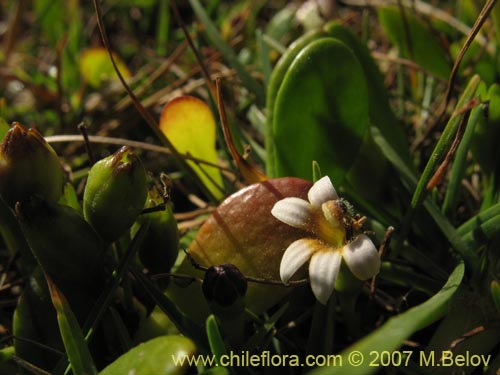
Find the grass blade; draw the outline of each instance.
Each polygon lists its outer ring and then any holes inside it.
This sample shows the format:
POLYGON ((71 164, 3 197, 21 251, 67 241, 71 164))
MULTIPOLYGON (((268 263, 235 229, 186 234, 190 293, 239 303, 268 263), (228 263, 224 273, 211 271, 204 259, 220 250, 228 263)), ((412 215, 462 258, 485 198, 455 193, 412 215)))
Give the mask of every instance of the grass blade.
POLYGON ((474 133, 475 126, 479 119, 484 113, 484 109, 481 107, 477 107, 472 112, 462 139, 457 151, 451 172, 448 186, 442 208, 443 213, 448 216, 454 211, 456 206, 458 203, 459 193, 461 189, 461 182, 465 172, 467 155, 469 150, 470 143, 474 133))
POLYGON ((465 106, 473 99, 480 82, 480 77, 476 75, 477 76, 472 77, 458 102, 456 107, 459 112, 452 115, 431 155, 427 164, 419 180, 412 199, 411 204, 412 208, 415 208, 421 204, 427 191, 427 185, 436 171, 436 169, 443 160, 453 142, 461 121, 466 114, 462 109, 465 106))
POLYGON ((204 26, 207 36, 213 44, 221 53, 228 62, 230 66, 235 69, 244 86, 256 95, 257 101, 261 104, 265 104, 265 91, 261 84, 257 82, 239 61, 237 56, 230 46, 223 40, 218 31, 217 28, 208 15, 199 0, 188 0, 194 12, 204 26))
POLYGON ((211 351, 215 357, 217 365, 220 365, 220 360, 221 356, 227 354, 227 350, 222 337, 218 324, 214 315, 212 314, 207 318, 206 323, 206 330, 209 344, 211 351))
POLYGON ((97 371, 83 334, 81 329, 65 297, 59 290, 50 277, 46 274, 45 276, 48 284, 53 305, 56 310, 58 322, 62 339, 64 344, 69 361, 73 370, 74 375, 96 375, 97 371))

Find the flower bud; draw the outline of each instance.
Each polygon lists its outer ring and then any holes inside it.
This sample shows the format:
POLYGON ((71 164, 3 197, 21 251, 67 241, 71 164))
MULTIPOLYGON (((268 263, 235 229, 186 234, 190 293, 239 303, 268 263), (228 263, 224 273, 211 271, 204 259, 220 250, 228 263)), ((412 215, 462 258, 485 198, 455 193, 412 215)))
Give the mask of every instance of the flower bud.
POLYGON ((105 240, 111 242, 115 240, 131 226, 143 208, 147 197, 147 173, 140 160, 129 147, 124 146, 114 154, 99 161, 90 170, 84 194, 83 206, 85 218, 101 236, 105 240))
MULTIPOLYGON (((132 228, 132 238, 142 224, 149 222, 148 230, 139 250, 139 257, 143 265, 152 273, 158 273, 169 272, 177 259, 179 246, 179 235, 177 222, 170 206, 166 204, 165 209, 140 215, 132 228)), ((154 191, 150 193, 146 208, 152 208, 164 203, 155 190, 154 191)))
POLYGON ((207 270, 205 276, 202 286, 203 294, 209 303, 215 303, 222 307, 227 307, 233 305, 240 299, 244 298, 247 290, 247 281, 236 266, 232 264, 222 264, 224 265, 212 266, 207 270))
POLYGON ((33 195, 37 195, 48 201, 56 202, 62 193, 64 174, 56 153, 36 129, 25 130, 19 123, 14 123, 0 145, 0 194, 8 205, 13 207, 16 202, 26 200, 33 195))

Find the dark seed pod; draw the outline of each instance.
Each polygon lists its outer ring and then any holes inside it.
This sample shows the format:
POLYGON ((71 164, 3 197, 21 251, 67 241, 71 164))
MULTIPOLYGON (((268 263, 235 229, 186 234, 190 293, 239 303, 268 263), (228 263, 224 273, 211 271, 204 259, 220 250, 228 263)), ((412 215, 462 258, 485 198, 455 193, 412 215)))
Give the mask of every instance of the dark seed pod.
POLYGON ((240 299, 244 298, 247 290, 247 281, 236 266, 232 264, 222 264, 224 265, 212 266, 206 272, 202 287, 203 292, 205 297, 209 303, 215 303, 223 307, 226 307, 235 304, 240 299))

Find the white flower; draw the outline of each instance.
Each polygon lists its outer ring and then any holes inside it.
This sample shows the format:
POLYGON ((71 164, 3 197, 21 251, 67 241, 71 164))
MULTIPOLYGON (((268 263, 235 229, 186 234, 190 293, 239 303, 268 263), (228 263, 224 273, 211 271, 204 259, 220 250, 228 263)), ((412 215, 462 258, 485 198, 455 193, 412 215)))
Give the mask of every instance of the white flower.
POLYGON ((274 206, 271 212, 277 219, 291 226, 308 231, 312 236, 300 239, 292 243, 286 250, 280 263, 280 276, 285 285, 299 268, 309 260, 309 277, 312 290, 318 301, 325 305, 333 292, 343 258, 351 273, 359 279, 364 280, 371 278, 380 271, 380 258, 374 245, 368 236, 361 234, 352 239, 347 238, 350 223, 344 222, 345 205, 339 198, 329 178, 325 176, 316 182, 307 193, 309 202, 299 198, 291 197, 280 200, 274 206))

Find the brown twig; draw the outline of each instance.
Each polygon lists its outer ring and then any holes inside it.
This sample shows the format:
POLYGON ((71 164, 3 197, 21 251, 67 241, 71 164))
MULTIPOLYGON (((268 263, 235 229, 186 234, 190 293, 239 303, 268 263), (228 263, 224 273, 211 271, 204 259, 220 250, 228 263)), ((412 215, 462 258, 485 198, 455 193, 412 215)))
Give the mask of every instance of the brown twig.
MULTIPOLYGON (((384 255, 385 250, 389 243, 392 235, 395 229, 391 226, 389 226, 386 231, 383 239, 378 251, 379 257, 382 258, 383 253, 384 255)), ((376 285, 376 280, 377 276, 375 275, 372 279, 370 285, 370 293, 373 295, 375 291, 376 285)))
POLYGON ((85 124, 84 122, 81 122, 77 127, 81 134, 82 134, 85 147, 89 160, 91 165, 94 165, 96 160, 95 159, 93 152, 92 147, 90 143, 86 125, 85 124))
POLYGON ((465 42, 455 60, 449 77, 445 94, 445 98, 438 112, 437 120, 429 125, 425 130, 420 138, 416 140, 412 146, 415 150, 421 142, 428 137, 431 132, 437 124, 441 123, 446 112, 446 110, 450 102, 453 89, 460 65, 467 51, 479 32, 494 6, 497 0, 488 0, 484 6, 469 33, 465 42))

